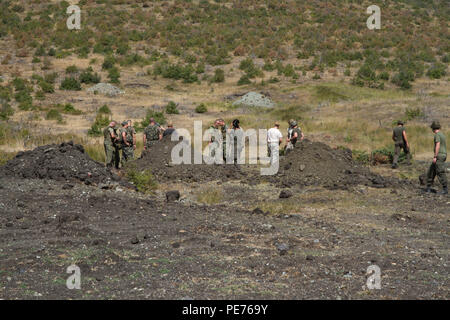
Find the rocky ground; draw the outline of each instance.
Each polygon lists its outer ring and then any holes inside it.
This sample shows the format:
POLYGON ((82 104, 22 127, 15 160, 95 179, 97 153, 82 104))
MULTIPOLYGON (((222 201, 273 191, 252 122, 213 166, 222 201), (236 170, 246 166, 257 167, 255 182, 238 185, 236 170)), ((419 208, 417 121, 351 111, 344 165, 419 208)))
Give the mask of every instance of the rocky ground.
MULTIPOLYGON (((417 183, 384 183, 393 180, 369 172, 370 176, 383 178, 383 183, 353 183, 344 188, 332 188, 321 180, 305 184, 292 183, 288 187, 267 181, 249 184, 245 177, 224 181, 201 179, 191 182, 160 180, 159 189, 153 194, 142 194, 117 183, 105 189, 102 178, 94 183, 86 183, 72 174, 56 179, 52 174, 27 176, 17 173, 26 154, 21 154, 0 170, 0 298, 75 299, 255 299, 449 299, 449 197, 432 194, 424 194, 417 183), (81 290, 70 290, 66 288, 67 268, 74 263, 81 268, 81 290), (368 290, 366 270, 372 264, 381 268, 381 290, 368 290), (177 188, 182 197, 175 201, 166 199, 166 191, 177 188), (221 195, 214 202, 206 204, 199 195, 211 195, 212 190, 221 195)), ((45 146, 33 153, 71 156, 75 146, 66 144, 59 146, 45 146), (61 152, 59 148, 67 148, 71 152, 61 152)))

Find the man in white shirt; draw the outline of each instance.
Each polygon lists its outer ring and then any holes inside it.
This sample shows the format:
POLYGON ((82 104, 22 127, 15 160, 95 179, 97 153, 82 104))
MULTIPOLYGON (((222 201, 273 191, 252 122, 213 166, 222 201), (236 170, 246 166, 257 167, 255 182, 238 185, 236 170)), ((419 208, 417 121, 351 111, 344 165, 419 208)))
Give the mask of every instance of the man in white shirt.
POLYGON ((279 161, 279 145, 281 144, 283 136, 279 129, 280 123, 276 122, 273 128, 269 129, 267 133, 268 150, 270 158, 271 158, 270 162, 271 164, 279 161))

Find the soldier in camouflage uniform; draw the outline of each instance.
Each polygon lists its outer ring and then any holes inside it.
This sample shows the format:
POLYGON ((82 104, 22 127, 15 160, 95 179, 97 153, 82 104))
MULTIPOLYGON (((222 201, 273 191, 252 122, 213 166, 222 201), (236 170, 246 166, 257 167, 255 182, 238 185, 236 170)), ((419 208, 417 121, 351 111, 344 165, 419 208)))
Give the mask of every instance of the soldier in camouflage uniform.
POLYGON ((107 168, 111 168, 114 166, 117 170, 119 167, 119 163, 120 157, 118 147, 117 148, 118 136, 115 127, 117 122, 111 121, 108 127, 103 130, 105 154, 106 154, 105 160, 107 168))
POLYGON ((221 129, 222 137, 222 142, 223 156, 223 160, 226 161, 227 152, 226 145, 226 138, 228 130, 228 127, 223 119, 219 119, 220 131, 221 129))
POLYGON ((215 157, 217 148, 220 146, 221 141, 216 140, 215 133, 219 130, 220 124, 221 124, 220 119, 217 119, 212 126, 208 129, 210 137, 209 148, 209 155, 212 159, 213 158, 215 157))
POLYGON ((155 121, 152 117, 150 120, 150 124, 145 128, 144 133, 143 139, 144 145, 144 150, 148 151, 155 142, 161 140, 162 136, 161 131, 159 125, 157 125, 155 121))
POLYGON ((134 159, 134 150, 136 150, 136 133, 135 129, 132 125, 132 121, 131 120, 127 120, 128 124, 127 131, 127 135, 130 135, 132 139, 131 143, 132 143, 133 150, 132 153, 132 157, 130 158, 134 159))
POLYGON ((288 128, 287 144, 285 148, 285 154, 287 154, 292 150, 295 148, 297 141, 301 141, 304 139, 304 135, 298 125, 296 121, 291 119, 289 122, 290 127, 288 128))
POLYGON ((129 131, 128 130, 128 126, 129 126, 127 121, 123 121, 125 122, 122 122, 122 127, 120 131, 120 139, 122 146, 122 155, 121 162, 123 168, 127 162, 133 159, 134 150, 133 147, 133 138, 129 131))
POLYGON ((398 127, 394 128, 392 138, 395 144, 394 149, 394 155, 392 167, 394 169, 398 167, 398 159, 400 155, 401 150, 403 149, 407 157, 407 164, 410 164, 411 157, 409 145, 406 134, 403 121, 399 121, 397 122, 397 126, 398 127))
POLYGON ((431 128, 435 134, 434 139, 434 150, 433 148, 434 156, 433 161, 427 173, 427 185, 426 192, 431 192, 431 187, 433 183, 437 174, 439 180, 442 185, 443 189, 439 194, 448 194, 448 189, 446 173, 445 163, 447 156, 446 141, 446 137, 440 130, 441 127, 438 121, 432 121, 431 128))

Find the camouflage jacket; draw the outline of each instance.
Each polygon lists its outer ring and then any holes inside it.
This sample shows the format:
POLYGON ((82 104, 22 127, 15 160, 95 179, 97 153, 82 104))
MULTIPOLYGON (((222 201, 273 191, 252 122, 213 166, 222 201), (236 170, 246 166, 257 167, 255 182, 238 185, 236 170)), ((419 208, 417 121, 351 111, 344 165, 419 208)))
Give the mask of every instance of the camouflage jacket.
POLYGON ((160 135, 159 127, 156 125, 150 125, 145 128, 144 132, 147 141, 152 141, 159 140, 159 133, 160 135))
POLYGON ((117 137, 115 129, 109 126, 103 130, 104 140, 104 144, 113 146, 115 141, 114 141, 111 135, 113 134, 117 137))

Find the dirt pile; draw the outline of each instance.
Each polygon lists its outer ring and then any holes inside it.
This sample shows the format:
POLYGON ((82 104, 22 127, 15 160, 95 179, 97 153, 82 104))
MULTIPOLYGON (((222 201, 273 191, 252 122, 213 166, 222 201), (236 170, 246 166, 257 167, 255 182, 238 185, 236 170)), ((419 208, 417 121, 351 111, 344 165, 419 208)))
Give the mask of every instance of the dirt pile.
POLYGON ((194 151, 192 146, 191 155, 191 164, 173 164, 171 157, 172 148, 180 142, 175 141, 171 141, 170 137, 165 137, 154 145, 148 152, 144 152, 142 156, 133 163, 138 170, 150 169, 155 177, 160 182, 175 181, 179 180, 185 182, 195 182, 219 180, 223 181, 244 179, 247 175, 246 166, 237 166, 230 164, 224 164, 220 165, 214 164, 208 165, 204 163, 202 165, 198 164, 193 164, 194 160, 194 151))
POLYGON ((280 166, 278 174, 273 176, 268 176, 267 179, 271 182, 284 187, 289 187, 295 185, 319 185, 331 188, 344 188, 350 185, 364 185, 382 188, 393 183, 390 179, 371 173, 367 167, 359 165, 353 161, 351 149, 340 148, 334 149, 323 143, 319 142, 313 142, 306 139, 300 145, 286 156, 280 158, 280 166))
POLYGON ((60 181, 78 181, 83 182, 88 185, 91 184, 109 184, 114 181, 120 181, 120 178, 104 167, 106 166, 93 160, 85 153, 83 146, 70 142, 66 142, 58 145, 56 144, 42 146, 30 151, 20 152, 15 157, 0 168, 0 177, 5 177, 12 176, 29 179, 50 179, 60 181))

